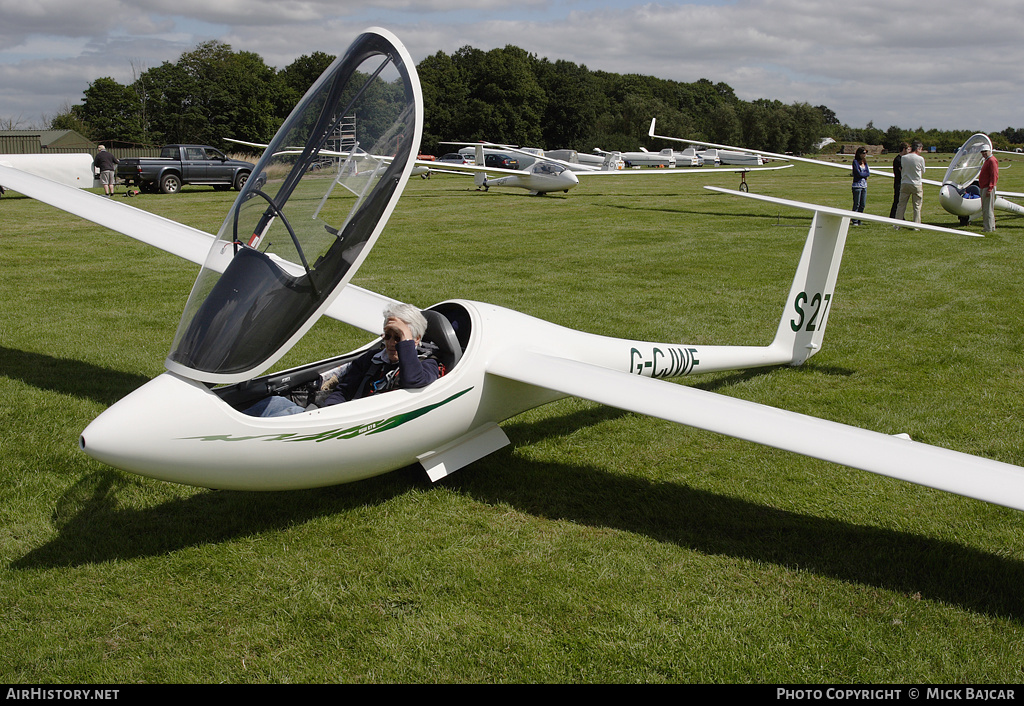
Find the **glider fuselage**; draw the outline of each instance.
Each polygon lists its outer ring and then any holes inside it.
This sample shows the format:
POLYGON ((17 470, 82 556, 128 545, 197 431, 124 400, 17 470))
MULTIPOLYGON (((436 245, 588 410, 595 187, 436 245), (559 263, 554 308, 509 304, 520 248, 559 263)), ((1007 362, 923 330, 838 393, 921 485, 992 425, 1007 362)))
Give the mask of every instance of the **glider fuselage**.
MULTIPOLYGON (((534 407, 559 399, 565 394, 487 373, 488 363, 524 347, 608 369, 659 379, 703 372, 789 363, 788 354, 769 347, 697 346, 616 339, 573 330, 508 309, 484 303, 459 300, 440 305, 457 311, 470 332, 460 360, 447 374, 424 389, 399 390, 284 417, 253 417, 226 402, 233 388, 217 388, 166 372, 107 409, 82 433, 80 445, 87 454, 107 464, 145 476, 178 483, 224 489, 277 490, 323 486, 359 480, 419 462, 430 472, 432 467, 443 464, 442 476, 509 443, 496 424, 534 407)), ((296 378, 337 365, 334 359, 275 375, 275 379, 296 378)), ((235 405, 244 409, 256 399, 235 405)), ((360 350, 380 345, 378 340, 360 350)))
POLYGON ((522 174, 503 176, 486 179, 487 187, 496 186, 523 188, 534 194, 540 194, 560 191, 565 192, 579 185, 579 179, 570 169, 552 170, 543 169, 547 163, 539 162, 522 174))

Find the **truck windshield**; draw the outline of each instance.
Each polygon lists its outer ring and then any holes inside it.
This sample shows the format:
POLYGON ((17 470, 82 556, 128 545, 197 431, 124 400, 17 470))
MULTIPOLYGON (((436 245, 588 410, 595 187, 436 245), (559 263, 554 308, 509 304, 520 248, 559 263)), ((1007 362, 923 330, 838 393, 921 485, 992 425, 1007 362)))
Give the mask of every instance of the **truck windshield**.
POLYGON ((422 117, 422 101, 414 68, 405 51, 391 35, 366 32, 327 70, 299 103, 266 150, 232 208, 190 296, 167 361, 168 369, 207 382, 238 382, 264 371, 293 345, 351 277, 377 238, 405 183, 418 151, 422 117))

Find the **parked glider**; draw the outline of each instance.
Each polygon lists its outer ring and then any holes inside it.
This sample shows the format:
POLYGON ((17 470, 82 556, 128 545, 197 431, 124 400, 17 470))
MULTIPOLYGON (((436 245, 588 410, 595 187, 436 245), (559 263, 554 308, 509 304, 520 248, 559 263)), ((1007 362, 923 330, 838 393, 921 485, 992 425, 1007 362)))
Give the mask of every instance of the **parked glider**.
MULTIPOLYGON (((951 161, 942 181, 923 179, 923 183, 940 187, 939 203, 948 213, 957 216, 960 225, 966 225, 970 219, 981 214, 980 192, 970 189, 980 174, 982 162, 980 155, 982 146, 987 146, 991 151, 992 145, 987 135, 979 133, 971 136, 959 149, 951 161)), ((850 165, 765 151, 734 147, 695 140, 664 136, 655 134, 656 119, 652 119, 648 135, 654 138, 731 150, 741 150, 777 159, 802 162, 850 171, 850 165)), ((998 190, 995 205, 996 209, 1024 216, 1024 206, 1007 200, 1006 196, 1024 198, 1024 194, 998 190)), ((894 178, 894 173, 882 169, 872 168, 871 174, 894 178)))
MULTIPOLYGON (((974 217, 981 215, 981 197, 977 182, 984 160, 980 154, 983 149, 992 152, 993 148, 990 138, 986 134, 978 133, 970 137, 959 149, 952 159, 940 185, 939 202, 946 211, 957 216, 960 224, 965 225, 974 217)), ((1024 215, 1024 206, 1007 200, 1005 196, 1024 197, 1024 194, 997 190, 997 197, 994 203, 994 209, 1024 215)))
POLYGON ((476 153, 476 165, 446 165, 452 170, 474 173, 476 188, 486 190, 492 187, 510 187, 526 189, 533 195, 562 191, 567 192, 579 184, 580 180, 600 176, 616 176, 704 174, 728 172, 741 172, 745 176, 747 172, 782 169, 791 166, 777 167, 717 169, 712 172, 682 168, 678 169, 617 169, 606 166, 617 163, 620 153, 604 153, 604 168, 596 168, 523 152, 513 147, 487 143, 445 143, 475 146, 476 153), (525 154, 536 160, 527 169, 507 169, 482 166, 484 162, 484 148, 500 148, 505 151, 525 154))
MULTIPOLYGON (((202 265, 161 374, 103 412, 81 435, 80 448, 101 462, 145 476, 204 487, 257 490, 308 488, 354 481, 419 462, 435 481, 509 443, 498 423, 536 406, 570 395, 1024 510, 1024 468, 655 379, 734 369, 800 364, 820 350, 851 217, 890 222, 887 218, 765 197, 768 202, 816 212, 772 344, 765 346, 707 346, 614 339, 565 328, 508 309, 469 300, 447 300, 425 310, 430 324, 424 339, 436 345, 447 373, 425 388, 394 391, 284 417, 257 418, 242 411, 266 395, 305 392, 326 371, 382 344, 379 337, 358 351, 270 375, 263 374, 324 314, 380 335, 383 307, 392 300, 348 283, 379 236, 413 168, 422 129, 422 100, 414 66, 405 48, 386 30, 370 29, 323 74, 287 119, 234 203, 217 237, 146 212, 9 168, 0 168, 0 178, 21 192, 202 265), (364 108, 387 112, 377 120, 360 120, 371 153, 394 156, 352 176, 343 190, 309 172, 337 116, 364 108), (282 145, 304 144, 302 155, 277 156, 282 145), (384 91, 390 101, 375 100, 384 91)), ((960 233, 924 224, 923 230, 960 233)))
POLYGON ((642 147, 639 151, 629 152, 610 152, 595 148, 593 152, 602 157, 614 156, 622 163, 625 168, 656 168, 661 169, 677 167, 675 156, 671 149, 664 149, 657 153, 651 152, 642 147))

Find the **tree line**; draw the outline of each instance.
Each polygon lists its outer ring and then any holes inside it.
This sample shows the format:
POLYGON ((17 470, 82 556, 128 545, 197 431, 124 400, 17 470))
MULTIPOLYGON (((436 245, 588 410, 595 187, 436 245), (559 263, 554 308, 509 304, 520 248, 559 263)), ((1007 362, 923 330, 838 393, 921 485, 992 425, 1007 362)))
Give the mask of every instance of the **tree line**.
MULTIPOLYGON (((741 101, 728 84, 703 79, 688 83, 635 74, 619 74, 590 70, 585 66, 562 60, 552 62, 512 45, 487 51, 466 46, 450 55, 440 51, 417 64, 426 108, 422 152, 440 154, 449 150, 444 141, 488 141, 548 149, 633 150, 651 144, 646 132, 651 118, 658 118, 658 133, 783 153, 813 153, 824 136, 842 143, 880 144, 890 151, 916 139, 941 151, 955 151, 972 131, 905 130, 897 126, 853 128, 842 124, 829 107, 764 99, 741 101)), ((321 51, 300 57, 280 71, 268 66, 257 53, 233 51, 229 44, 209 40, 171 62, 139 72, 127 85, 108 77, 94 80, 84 92, 83 100, 52 118, 51 129, 74 129, 93 140, 144 145, 196 143, 224 146, 223 138, 268 142, 300 97, 335 58, 321 51)), ((990 136, 999 150, 1024 142, 1024 130, 1008 129, 990 136)))

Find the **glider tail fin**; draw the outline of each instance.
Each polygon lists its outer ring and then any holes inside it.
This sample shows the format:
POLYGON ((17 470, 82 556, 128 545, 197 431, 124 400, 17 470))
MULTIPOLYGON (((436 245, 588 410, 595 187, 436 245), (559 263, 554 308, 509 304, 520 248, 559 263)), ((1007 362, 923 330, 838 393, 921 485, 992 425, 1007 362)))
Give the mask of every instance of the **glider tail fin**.
POLYGON ((613 151, 605 154, 605 157, 601 169, 603 171, 617 171, 619 167, 619 163, 621 160, 621 153, 613 151))
MULTIPOLYGON (((476 143, 474 153, 475 164, 480 167, 486 166, 486 162, 484 152, 483 145, 476 143)), ((479 188, 487 185, 487 173, 478 170, 474 175, 474 183, 479 188)))
POLYGON ((810 229, 772 347, 783 348, 791 358, 790 365, 797 366, 820 350, 831 307, 834 290, 849 227, 849 218, 816 211, 810 229))
MULTIPOLYGON (((885 217, 745 192, 733 191, 713 186, 704 186, 708 190, 815 212, 797 271, 779 325, 775 339, 771 345, 776 359, 788 360, 790 365, 799 365, 820 349, 833 300, 833 294, 851 219, 882 223, 890 226, 903 224, 903 222, 885 217)), ((969 236, 976 234, 933 225, 920 223, 914 225, 915 229, 969 236)))

